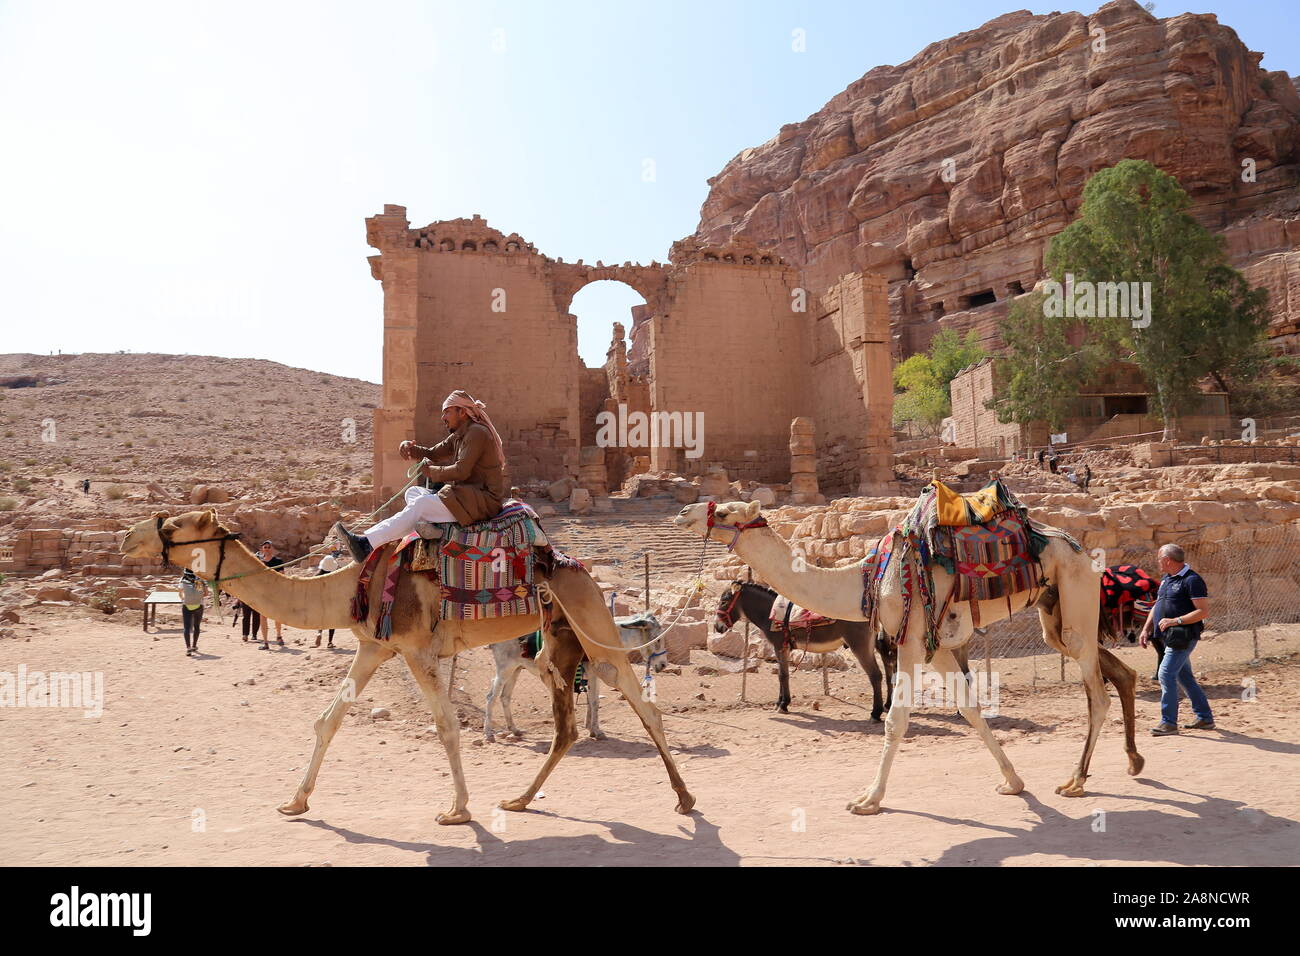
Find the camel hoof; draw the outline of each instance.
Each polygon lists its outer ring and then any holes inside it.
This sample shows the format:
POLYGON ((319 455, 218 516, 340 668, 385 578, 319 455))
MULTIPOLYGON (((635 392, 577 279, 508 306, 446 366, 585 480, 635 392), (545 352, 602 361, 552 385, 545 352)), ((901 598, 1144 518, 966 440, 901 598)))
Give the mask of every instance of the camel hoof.
POLYGON ((679 795, 679 801, 675 809, 680 814, 686 815, 692 811, 696 802, 695 797, 688 792, 683 794, 679 795))
POLYGON ((1004 795, 1017 795, 1023 792, 1025 786, 1021 780, 1014 784, 1004 782, 996 788, 997 793, 1004 795))
POLYGON ((524 734, 521 730, 515 729, 510 731, 510 736, 516 739, 523 739, 524 734))
POLYGON ((1145 765, 1145 758, 1136 753, 1129 756, 1129 763, 1128 774, 1134 776, 1138 775, 1143 769, 1145 765))
POLYGON ((485 743, 489 744, 495 742, 495 734, 485 734, 483 739, 485 743))
POLYGON ((305 799, 299 802, 292 800, 286 802, 276 808, 279 813, 288 816, 294 816, 299 815, 305 812, 309 809, 308 803, 305 799))
POLYGON ((1086 791, 1082 785, 1073 780, 1068 783, 1057 788, 1055 792, 1063 796, 1070 797, 1082 797, 1087 795, 1086 791))
POLYGON ((503 800, 497 805, 502 809, 514 812, 521 812, 527 809, 531 801, 522 797, 511 800, 503 800))
POLYGON ((588 736, 592 739, 602 741, 608 739, 605 733, 597 731, 599 732, 589 732, 588 736))
POLYGON ((468 810, 463 810, 459 812, 439 813, 436 817, 436 822, 440 825, 452 825, 468 823, 471 819, 471 815, 468 810))
POLYGON ((882 718, 880 713, 873 713, 871 719, 873 723, 879 723, 883 722, 882 718))
POLYGON ((861 802, 850 802, 847 807, 850 812, 856 815, 874 815, 879 814, 881 809, 879 803, 861 802))

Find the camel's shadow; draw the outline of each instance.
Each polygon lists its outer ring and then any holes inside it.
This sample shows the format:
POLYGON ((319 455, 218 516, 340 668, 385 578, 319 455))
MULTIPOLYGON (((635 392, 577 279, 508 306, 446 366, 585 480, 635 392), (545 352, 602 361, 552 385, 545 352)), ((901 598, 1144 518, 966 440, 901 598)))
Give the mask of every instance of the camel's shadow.
MULTIPOLYGON (((836 718, 817 713, 792 712, 774 715, 773 720, 791 727, 826 734, 847 732, 854 733, 866 733, 874 729, 883 734, 884 723, 855 718, 836 718)), ((943 737, 973 734, 974 730, 960 714, 912 710, 906 737, 943 737)), ((985 718, 987 725, 994 731, 1018 730, 1049 734, 1057 728, 1056 724, 1041 724, 1028 718, 997 716, 985 718)))
POLYGON ((1135 782, 1154 790, 1189 796, 1188 801, 1169 797, 1090 793, 1091 797, 1139 800, 1153 805, 1149 810, 1108 810, 1102 817, 1095 812, 1082 818, 1070 817, 1026 792, 1020 795, 1039 818, 1029 829, 998 825, 920 811, 888 808, 881 816, 908 815, 944 823, 995 831, 995 835, 976 838, 947 848, 937 859, 925 863, 938 866, 999 865, 1012 858, 1043 855, 1112 863, 1147 864, 1157 862, 1191 866, 1259 866, 1259 838, 1271 833, 1270 842, 1290 841, 1292 859, 1300 849, 1300 830, 1293 821, 1252 807, 1249 819, 1239 813, 1249 806, 1244 802, 1183 791, 1148 778, 1137 778, 1135 782), (1161 840, 1143 839, 1158 824, 1177 826, 1178 835, 1161 840), (1236 835, 1252 838, 1240 847, 1227 841, 1236 835))
POLYGON ((569 817, 547 811, 530 810, 520 814, 494 810, 490 828, 474 820, 466 826, 474 833, 477 845, 470 847, 397 840, 365 834, 318 820, 301 819, 293 821, 339 835, 350 844, 386 846, 414 854, 423 854, 426 866, 554 866, 567 856, 573 866, 679 866, 687 857, 694 866, 738 866, 742 858, 721 841, 719 828, 697 812, 689 816, 694 828, 679 824, 677 834, 656 833, 626 823, 569 817), (530 815, 601 826, 608 831, 608 839, 596 834, 506 839, 513 817, 522 821, 530 815))
MULTIPOLYGON (((657 757, 658 753, 652 742, 641 740, 629 740, 608 736, 602 741, 582 735, 565 757, 598 758, 640 759, 657 757)), ((528 751, 541 755, 548 753, 550 748, 549 740, 517 738, 511 739, 505 734, 500 734, 502 739, 486 746, 491 747, 499 746, 528 751)), ((669 748, 675 756, 679 754, 714 757, 729 756, 731 751, 709 745, 674 745, 669 748)))

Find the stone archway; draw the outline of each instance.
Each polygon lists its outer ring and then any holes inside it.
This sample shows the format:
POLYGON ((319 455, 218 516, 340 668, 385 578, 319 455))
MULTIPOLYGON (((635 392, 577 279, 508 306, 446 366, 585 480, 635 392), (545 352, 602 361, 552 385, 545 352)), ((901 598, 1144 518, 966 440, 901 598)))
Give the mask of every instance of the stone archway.
POLYGON ((515 233, 505 235, 476 216, 411 228, 404 207, 391 205, 367 221, 367 241, 380 251, 368 261, 384 292, 384 375, 382 407, 375 411, 375 489, 386 497, 404 482, 405 464, 396 455, 397 442, 409 437, 428 445, 443 436, 437 410, 448 391, 463 387, 487 403, 505 443, 511 479, 518 485, 579 476, 585 417, 576 325, 570 309, 575 294, 591 281, 616 280, 631 287, 645 299, 645 321, 637 326, 645 354, 628 355, 616 345, 607 361, 610 400, 643 403, 648 414, 665 418, 692 416, 701 423, 699 447, 655 446, 649 466, 690 474, 721 464, 731 477, 778 483, 789 481, 788 433, 791 419, 807 415, 817 419, 820 486, 832 492, 878 485, 893 479, 889 424, 891 405, 888 311, 883 278, 861 274, 846 276, 827 290, 807 290, 800 272, 754 244, 703 245, 693 240, 674 243, 668 263, 607 265, 551 259, 515 233))

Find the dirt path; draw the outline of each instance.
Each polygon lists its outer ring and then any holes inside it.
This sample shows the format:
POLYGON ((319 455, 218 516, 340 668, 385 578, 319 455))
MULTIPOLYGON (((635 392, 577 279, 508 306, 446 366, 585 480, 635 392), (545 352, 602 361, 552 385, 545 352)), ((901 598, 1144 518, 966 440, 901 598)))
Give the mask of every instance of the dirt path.
MULTIPOLYGON (((1222 730, 1154 740, 1145 734, 1156 721, 1155 686, 1145 680, 1139 702, 1140 745, 1149 765, 1137 779, 1126 776, 1117 702, 1094 759, 1091 796, 1067 800, 1052 792, 1068 776, 1082 741, 1084 699, 1077 685, 1057 685, 1055 656, 1001 663, 1002 715, 990 722, 1028 787, 1020 797, 997 796, 994 762, 962 720, 943 707, 917 710, 892 776, 883 815, 850 816, 843 805, 870 783, 880 751, 882 727, 870 722, 866 680, 857 672, 832 675, 833 698, 819 698, 819 674, 794 674, 795 703, 788 717, 767 712, 776 680, 766 669, 748 677, 751 704, 737 703, 740 675, 704 676, 691 667, 659 677, 659 696, 684 775, 698 799, 698 814, 679 817, 661 765, 628 707, 607 689, 601 720, 609 741, 582 740, 553 775, 532 813, 493 812, 496 801, 522 791, 541 761, 550 734, 539 682, 521 675, 515 707, 525 740, 476 746, 491 657, 484 648, 461 658, 455 699, 469 725, 462 733, 474 824, 443 829, 432 820, 451 800, 445 757, 409 677, 395 662, 384 667, 335 738, 307 815, 284 819, 273 808, 291 794, 312 747, 312 722, 334 692, 355 647, 351 634, 339 634, 340 651, 313 650, 291 642, 315 636, 286 628, 289 649, 263 652, 241 643, 228 626, 209 625, 197 660, 184 657, 178 630, 143 635, 135 614, 97 619, 71 608, 35 610, 0 645, 0 671, 103 672, 105 709, 97 719, 69 709, 0 709, 0 864, 98 864, 715 865, 844 864, 1295 864, 1300 857, 1296 652, 1300 625, 1266 631, 1264 665, 1246 670, 1250 635, 1226 635, 1207 645, 1200 661, 1222 730), (1253 677, 1258 697, 1243 702, 1241 676, 1253 677), (392 720, 371 720, 371 706, 390 707, 392 720), (1037 668, 1039 689, 1030 693, 1030 666, 1037 668)), ((1132 649, 1120 652, 1150 675, 1150 653, 1132 649)))

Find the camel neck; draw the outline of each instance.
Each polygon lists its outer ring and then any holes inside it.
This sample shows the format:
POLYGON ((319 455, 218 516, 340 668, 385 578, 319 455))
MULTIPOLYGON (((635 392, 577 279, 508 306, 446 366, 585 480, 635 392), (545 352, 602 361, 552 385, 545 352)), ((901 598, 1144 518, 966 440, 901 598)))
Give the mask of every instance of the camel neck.
POLYGON ((786 541, 770 528, 760 527, 742 532, 737 541, 733 552, 757 572, 781 595, 815 613, 838 620, 862 621, 861 601, 862 597, 861 570, 857 564, 835 569, 817 568, 794 554, 786 541))
MULTIPOLYGON (((354 623, 351 619, 350 604, 360 572, 360 565, 352 564, 330 574, 301 578, 292 578, 269 568, 239 541, 225 541, 225 558, 221 565, 221 588, 264 615, 289 626, 307 629, 351 627, 354 623)), ((195 571, 209 581, 215 573, 220 559, 220 541, 203 545, 203 569, 195 571)), ((174 557, 190 556, 189 566, 194 568, 194 553, 201 550, 197 547, 189 548, 179 541, 173 551, 174 557)))

